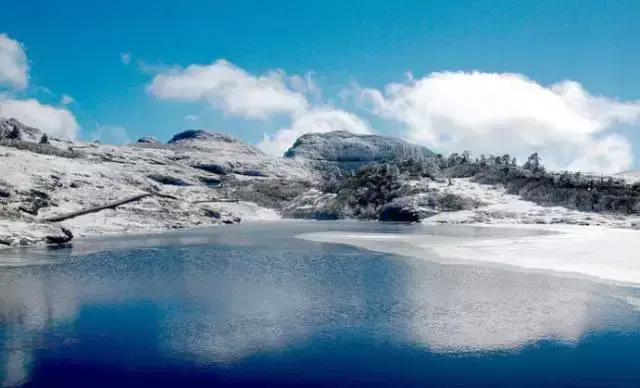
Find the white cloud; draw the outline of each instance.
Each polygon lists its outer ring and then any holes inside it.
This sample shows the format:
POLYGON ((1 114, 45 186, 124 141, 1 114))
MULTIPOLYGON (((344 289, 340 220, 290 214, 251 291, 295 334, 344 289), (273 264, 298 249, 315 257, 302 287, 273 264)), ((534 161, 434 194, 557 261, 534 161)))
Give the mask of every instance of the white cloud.
MULTIPOLYGON (((186 68, 175 68, 171 70, 162 72, 155 76, 148 88, 149 92, 158 98, 164 99, 187 100, 204 100, 230 114, 252 118, 265 119, 275 114, 291 114, 305 111, 308 107, 308 102, 303 93, 294 90, 290 79, 281 71, 270 71, 257 77, 223 60, 219 60, 209 65, 191 65, 186 68)), ((296 80, 296 87, 300 86, 296 80)))
POLYGON ((123 52, 125 53, 120 53, 120 57, 122 62, 124 65, 128 65, 130 63, 131 59, 131 54, 127 52, 123 52))
MULTIPOLYGON (((0 117, 17 119, 26 125, 37 128, 51 136, 75 139, 80 128, 73 114, 66 107, 57 107, 44 104, 33 98, 25 99, 16 99, 13 92, 0 92, 0 117)), ((29 65, 25 50, 21 43, 11 39, 5 34, 0 34, 0 86, 5 85, 21 90, 26 88, 29 83, 29 65)), ((43 86, 37 85, 32 88, 38 93, 51 94, 50 90, 43 86)), ((63 95, 60 104, 65 105, 74 101, 70 96, 63 95)))
POLYGON ((98 125, 95 130, 91 134, 91 141, 95 141, 97 140, 105 144, 123 144, 130 143, 131 140, 127 132, 124 127, 119 126, 107 125, 98 125))
POLYGON ((46 133, 52 136, 57 136, 75 139, 79 130, 79 126, 73 114, 65 108, 52 106, 43 104, 34 99, 20 100, 4 99, 0 99, 0 117, 10 118, 14 118, 29 126, 37 128, 46 133))
POLYGON ((194 115, 187 115, 186 117, 185 115, 185 120, 188 121, 196 121, 200 118, 198 116, 194 115))
MULTIPOLYGON (((223 60, 218 60, 209 65, 191 65, 185 68, 163 69, 158 72, 148 87, 149 92, 157 98, 194 101, 203 100, 227 113, 253 119, 267 119, 274 115, 284 115, 290 117, 291 124, 271 135, 265 135, 264 140, 258 145, 263 151, 273 154, 281 154, 292 145, 296 138, 303 134, 311 132, 327 132, 335 130, 344 130, 356 133, 370 133, 371 129, 367 123, 355 115, 338 109, 310 104, 308 97, 320 98, 320 90, 314 80, 312 72, 303 76, 297 75, 288 76, 283 70, 271 70, 262 75, 254 75, 223 60)), ((186 120, 194 120, 193 116, 187 116, 186 120)))
POLYGON ((60 102, 61 105, 68 105, 75 102, 75 99, 72 99, 74 98, 68 95, 64 94, 63 95, 60 102))
POLYGON ((324 133, 339 130, 347 131, 359 134, 367 134, 372 132, 368 124, 356 115, 340 110, 329 108, 318 108, 306 112, 293 120, 292 124, 289 128, 281 129, 274 136, 265 135, 264 140, 257 145, 265 153, 276 155, 282 155, 295 141, 300 136, 306 133, 324 133))
MULTIPOLYGON (((617 123, 640 123, 640 102, 623 102, 591 95, 578 82, 564 81, 546 87, 517 74, 442 72, 416 79, 410 73, 404 82, 389 84, 382 90, 355 87, 342 95, 347 98, 354 93, 366 103, 375 115, 405 124, 407 140, 427 146, 441 153, 458 152, 468 149, 476 153, 510 153, 522 161, 533 152, 539 152, 545 164, 551 168, 585 169, 595 172, 615 172, 629 168, 633 161, 630 143, 622 135, 614 135, 617 123)), ((287 76, 282 70, 271 70, 262 75, 254 75, 222 59, 207 65, 191 65, 185 68, 158 69, 147 90, 159 99, 206 101, 229 114, 250 118, 266 119, 277 114, 291 117, 291 123, 274 134, 266 134, 259 147, 268 153, 281 154, 303 133, 343 130, 359 133, 372 133, 368 124, 357 116, 339 109, 323 107, 311 102, 319 100, 320 91, 310 74, 287 76)))
POLYGON ((7 85, 19 89, 24 89, 28 86, 29 76, 29 66, 24 46, 19 42, 10 38, 7 34, 0 34, 0 86, 7 85))
POLYGON ((547 167, 581 169, 596 172, 617 172, 629 168, 632 163, 631 145, 621 135, 610 135, 617 123, 640 123, 640 102, 623 102, 591 95, 577 82, 565 81, 546 87, 518 74, 443 72, 416 79, 409 77, 406 82, 389 84, 382 91, 375 89, 358 89, 360 97, 378 116, 400 122, 406 126, 406 139, 429 147, 439 152, 458 152, 468 149, 476 153, 509 153, 518 157, 521 161, 534 151, 538 151, 547 167))

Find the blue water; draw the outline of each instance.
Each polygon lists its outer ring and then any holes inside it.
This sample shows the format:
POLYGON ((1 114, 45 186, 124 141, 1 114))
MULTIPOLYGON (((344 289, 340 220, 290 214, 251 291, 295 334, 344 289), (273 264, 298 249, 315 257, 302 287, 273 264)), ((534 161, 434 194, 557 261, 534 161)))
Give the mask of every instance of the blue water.
MULTIPOLYGON (((445 265, 366 251, 348 246, 316 243, 294 238, 297 233, 330 230, 394 233, 425 233, 420 227, 369 224, 293 223, 234 226, 149 237, 88 240, 63 250, 27 250, 15 252, 28 265, 0 269, 0 376, 4 386, 256 386, 557 386, 640 386, 640 312, 629 301, 640 300, 636 289, 560 277, 547 273, 530 273, 478 266, 445 265)), ((523 233, 452 227, 425 231, 482 239, 494 233, 523 233)))

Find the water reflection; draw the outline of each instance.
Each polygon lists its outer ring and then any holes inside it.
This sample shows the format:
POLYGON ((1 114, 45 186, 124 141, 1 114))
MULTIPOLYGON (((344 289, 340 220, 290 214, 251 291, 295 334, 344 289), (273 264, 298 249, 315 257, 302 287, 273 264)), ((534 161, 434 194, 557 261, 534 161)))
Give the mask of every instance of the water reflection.
POLYGON ((520 274, 477 268, 454 269, 450 271, 438 271, 438 267, 430 266, 433 271, 412 271, 407 298, 412 306, 410 337, 434 350, 443 351, 481 351, 517 348, 541 340, 554 340, 574 344, 588 331, 602 328, 607 322, 607 298, 599 294, 599 285, 588 282, 569 282, 558 277, 536 274, 520 274))
POLYGON ((0 325, 2 332, 4 366, 2 376, 3 386, 10 386, 20 384, 28 380, 32 361, 34 348, 40 345, 42 333, 59 322, 71 321, 76 318, 77 304, 75 296, 74 283, 66 281, 65 276, 52 276, 48 271, 35 267, 29 270, 9 270, 0 272, 0 325))
POLYGON ((539 273, 521 273, 492 268, 442 265, 435 262, 393 259, 387 254, 369 252, 345 246, 309 242, 292 238, 299 228, 293 228, 287 232, 265 230, 250 237, 217 235, 218 244, 188 245, 104 252, 56 265, 0 270, 0 337, 2 341, 3 385, 13 385, 30 380, 30 375, 45 375, 71 359, 75 365, 164 366, 171 362, 236 365, 258 354, 286 353, 290 349, 313 349, 321 344, 329 349, 322 357, 345 357, 354 340, 374 346, 375 352, 352 355, 365 363, 368 357, 383 357, 391 346, 407 346, 431 353, 510 350, 545 339, 577 344, 586 333, 602 330, 637 330, 638 312, 626 304, 639 299, 638 291, 581 280, 566 279, 539 273))
POLYGON ((176 352, 188 352, 212 361, 229 362, 257 353, 296 346, 323 339, 365 335, 371 341, 408 343, 436 352, 490 351, 516 349, 544 339, 576 344, 586 333, 606 328, 624 330, 635 324, 633 311, 617 301, 615 295, 636 293, 634 289, 621 289, 581 280, 569 280, 544 274, 528 274, 486 268, 443 266, 433 263, 409 261, 389 261, 379 254, 336 255, 317 259, 299 256, 283 258, 280 253, 252 259, 249 265, 239 252, 237 257, 230 255, 223 263, 216 261, 218 275, 202 277, 210 271, 197 260, 185 261, 185 290, 196 306, 189 317, 175 316, 167 323, 167 331, 173 333, 171 345, 176 352), (216 284, 214 293, 210 290, 212 282, 216 284))

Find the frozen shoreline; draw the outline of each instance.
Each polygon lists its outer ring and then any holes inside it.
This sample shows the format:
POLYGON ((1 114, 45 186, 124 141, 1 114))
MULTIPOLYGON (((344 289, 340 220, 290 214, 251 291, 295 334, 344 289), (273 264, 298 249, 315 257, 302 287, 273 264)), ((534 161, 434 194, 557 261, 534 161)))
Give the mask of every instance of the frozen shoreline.
POLYGON ((447 237, 424 234, 402 235, 354 234, 335 233, 331 232, 304 234, 297 237, 318 242, 347 244, 374 251, 393 254, 418 259, 437 261, 444 264, 476 264, 503 267, 527 271, 544 271, 575 278, 585 278, 636 287, 640 287, 640 263, 637 259, 637 253, 640 249, 640 233, 636 231, 603 227, 594 227, 559 225, 527 225, 498 224, 481 226, 496 228, 522 228, 547 232, 558 232, 530 236, 478 238, 447 237))

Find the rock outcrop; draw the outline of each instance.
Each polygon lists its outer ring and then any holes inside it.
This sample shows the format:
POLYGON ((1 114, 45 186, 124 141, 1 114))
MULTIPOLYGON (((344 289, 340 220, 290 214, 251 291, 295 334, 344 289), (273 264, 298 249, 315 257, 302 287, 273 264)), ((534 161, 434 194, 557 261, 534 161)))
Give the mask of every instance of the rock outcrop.
POLYGON ((433 152, 424 147, 409 143, 399 138, 377 135, 359 135, 344 131, 335 131, 326 133, 310 133, 300 136, 290 149, 285 153, 285 157, 292 158, 302 158, 310 160, 330 162, 352 163, 357 164, 430 157, 434 155, 433 152))
POLYGON ((37 142, 41 140, 43 133, 38 129, 28 126, 13 118, 5 119, 7 118, 0 118, 0 139, 17 140, 37 142))
POLYGON ((13 247, 26 246, 40 244, 64 244, 69 242, 74 238, 73 234, 70 230, 59 225, 47 223, 29 222, 17 220, 10 223, 4 223, 0 222, 0 246, 13 247))
POLYGON ((141 144, 160 144, 160 143, 155 137, 147 136, 143 136, 136 141, 136 143, 141 144))
POLYGON ((228 134, 207 132, 203 130, 187 130, 174 135, 168 143, 170 145, 177 148, 191 148, 204 151, 229 153, 234 152, 240 154, 247 154, 257 156, 264 156, 264 153, 255 147, 243 141, 228 134))

